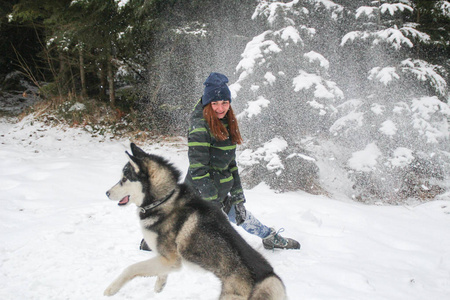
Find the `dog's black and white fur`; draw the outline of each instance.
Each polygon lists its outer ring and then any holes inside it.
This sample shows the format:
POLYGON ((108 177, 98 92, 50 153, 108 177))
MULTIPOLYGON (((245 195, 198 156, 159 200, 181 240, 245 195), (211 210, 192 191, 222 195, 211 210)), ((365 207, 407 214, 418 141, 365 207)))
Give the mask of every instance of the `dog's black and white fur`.
POLYGON ((132 155, 128 153, 130 160, 124 167, 122 179, 106 193, 111 200, 119 201, 119 205, 135 204, 138 208, 138 213, 145 241, 158 256, 132 265, 125 269, 120 276, 111 283, 103 294, 110 296, 118 292, 125 283, 138 276, 157 276, 155 291, 160 292, 164 287, 168 274, 179 269, 183 261, 195 264, 213 273, 221 280, 222 288, 219 299, 251 299, 255 300, 286 299, 285 286, 265 258, 248 244, 234 229, 223 212, 214 205, 200 198, 183 184, 178 184, 180 173, 162 157, 146 153, 135 145, 131 143, 132 155))

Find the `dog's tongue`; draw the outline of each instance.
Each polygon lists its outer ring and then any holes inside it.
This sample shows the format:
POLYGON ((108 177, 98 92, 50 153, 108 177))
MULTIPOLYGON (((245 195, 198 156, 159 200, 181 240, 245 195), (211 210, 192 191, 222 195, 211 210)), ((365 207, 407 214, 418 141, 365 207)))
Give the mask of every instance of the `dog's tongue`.
POLYGON ((124 197, 122 200, 119 201, 118 205, 126 205, 129 201, 129 196, 124 197))

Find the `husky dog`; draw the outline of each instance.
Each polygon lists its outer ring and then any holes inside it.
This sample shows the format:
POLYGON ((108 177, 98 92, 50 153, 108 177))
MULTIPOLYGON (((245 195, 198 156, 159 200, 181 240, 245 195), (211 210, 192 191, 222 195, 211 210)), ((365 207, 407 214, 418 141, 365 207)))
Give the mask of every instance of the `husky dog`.
POLYGON ((110 296, 116 294, 128 281, 138 276, 157 276, 154 292, 160 292, 165 286, 168 274, 181 268, 182 262, 189 262, 213 273, 221 280, 222 288, 219 300, 251 299, 256 300, 286 299, 285 286, 264 257, 247 243, 232 226, 223 212, 215 205, 201 199, 184 184, 179 184, 180 172, 162 157, 145 153, 133 143, 131 145, 132 155, 126 152, 130 159, 123 169, 123 178, 106 193, 111 200, 119 201, 118 205, 123 206, 133 202, 138 208, 138 214, 145 241, 155 253, 156 257, 132 265, 126 268, 119 277, 115 279, 105 291, 105 295, 110 296))

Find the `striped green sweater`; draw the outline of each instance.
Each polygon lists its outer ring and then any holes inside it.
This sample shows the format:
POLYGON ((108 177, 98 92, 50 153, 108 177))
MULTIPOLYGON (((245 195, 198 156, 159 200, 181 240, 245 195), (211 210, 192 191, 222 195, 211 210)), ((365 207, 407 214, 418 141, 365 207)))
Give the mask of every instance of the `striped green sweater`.
MULTIPOLYGON (((209 201, 218 201, 222 202, 230 192, 233 204, 245 201, 238 170, 236 162, 236 145, 231 142, 230 138, 224 141, 218 141, 212 134, 206 121, 203 116, 203 107, 201 101, 199 101, 192 112, 188 137, 188 146, 189 168, 185 182, 199 192, 202 198, 209 201)), ((224 125, 228 128, 227 120, 223 119, 224 125)))

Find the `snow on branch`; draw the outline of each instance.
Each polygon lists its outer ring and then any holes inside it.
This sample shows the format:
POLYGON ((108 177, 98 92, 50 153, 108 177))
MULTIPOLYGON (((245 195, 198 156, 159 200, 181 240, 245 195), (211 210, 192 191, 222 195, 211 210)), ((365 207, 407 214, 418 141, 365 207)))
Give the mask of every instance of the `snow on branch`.
POLYGON ((448 93, 448 89, 446 81, 438 72, 441 68, 440 66, 434 65, 427 62, 423 60, 417 59, 413 59, 409 58, 401 62, 400 66, 403 73, 408 73, 412 74, 419 80, 425 82, 429 81, 431 86, 440 96, 445 97, 448 93))
POLYGON ((264 161, 268 162, 266 167, 270 171, 275 170, 284 169, 284 166, 278 154, 280 152, 284 151, 288 146, 288 144, 284 138, 280 137, 276 137, 265 143, 262 147, 255 150, 247 149, 242 152, 239 157, 240 163, 243 166, 251 166, 257 164, 259 164, 264 161))
POLYGON ((388 12, 393 16, 397 11, 403 12, 405 9, 410 11, 413 12, 413 8, 411 6, 401 3, 392 3, 394 4, 387 3, 383 3, 380 7, 380 12, 383 14, 387 12, 388 12))
POLYGON ((268 30, 252 39, 246 46, 243 53, 241 54, 242 58, 236 68, 236 72, 241 72, 241 74, 238 81, 243 80, 253 73, 255 68, 265 63, 268 58, 272 55, 281 52, 283 47, 292 44, 305 45, 298 30, 292 26, 289 26, 277 31, 268 30))
POLYGON ((332 14, 331 16, 333 20, 337 20, 340 15, 342 15, 343 10, 344 12, 344 7, 341 5, 337 4, 332 1, 328 0, 313 0, 314 3, 315 1, 315 7, 317 8, 322 6, 326 8, 329 12, 330 10, 332 14))
POLYGON ((294 19, 298 19, 298 15, 308 15, 310 12, 306 6, 309 4, 311 8, 317 9, 324 8, 331 13, 332 20, 337 20, 344 10, 343 6, 335 3, 330 0, 304 0, 301 2, 298 0, 294 0, 289 2, 261 0, 259 3, 252 16, 252 20, 261 17, 266 19, 270 26, 281 21, 281 22, 292 26, 295 25, 294 19))
POLYGON ((207 25, 204 23, 196 22, 192 22, 188 24, 187 24, 182 27, 179 27, 172 30, 177 34, 184 35, 189 35, 202 37, 206 37, 208 32, 207 29, 206 31, 207 25))
POLYGON ((352 169, 356 171, 364 172, 368 172, 372 171, 376 169, 377 163, 378 158, 383 155, 381 151, 375 143, 369 143, 363 150, 354 152, 351 157, 348 161, 348 166, 352 169))
POLYGON ((84 0, 72 0, 70 4, 68 5, 70 6, 80 4, 85 4, 89 2, 90 1, 84 0))
POLYGON ((398 129, 396 124, 392 121, 391 120, 387 120, 382 123, 380 128, 379 129, 380 132, 385 135, 389 136, 393 136, 397 133, 398 129))
POLYGON ((341 5, 337 4, 334 2, 330 0, 314 0, 314 1, 316 4, 316 6, 321 5, 325 7, 326 9, 331 10, 339 11, 343 11, 344 7, 341 5))
POLYGON ((326 70, 330 69, 329 68, 329 61, 322 55, 314 51, 310 51, 310 52, 304 54, 304 57, 308 59, 310 63, 311 62, 318 62, 319 65, 326 70))
POLYGON ((410 6, 403 3, 393 3, 395 4, 387 3, 383 3, 380 7, 368 6, 363 6, 359 7, 356 11, 356 19, 360 18, 362 14, 363 15, 367 16, 370 20, 370 18, 375 18, 379 15, 377 13, 384 14, 387 12, 392 16, 397 12, 403 12, 406 10, 413 12, 413 8, 410 6))
POLYGON ((369 75, 368 79, 371 80, 377 80, 382 83, 386 86, 392 81, 395 79, 399 79, 400 77, 396 72, 396 68, 394 67, 386 67, 382 68, 378 67, 375 67, 369 71, 369 75))
POLYGON ((115 0, 116 4, 117 4, 119 9, 121 9, 126 6, 129 2, 129 0, 115 0))
POLYGON ((332 134, 336 135, 340 132, 343 131, 344 134, 347 134, 350 130, 362 127, 364 124, 364 113, 357 110, 363 105, 363 101, 356 99, 352 99, 343 103, 337 107, 338 110, 343 112, 344 116, 335 121, 333 125, 331 126, 329 130, 332 134))
POLYGON ((270 40, 266 40, 266 36, 273 33, 273 31, 269 30, 255 37, 247 44, 245 49, 242 55, 242 59, 237 66, 236 69, 237 72, 242 72, 238 80, 243 80, 249 75, 253 73, 256 65, 265 61, 263 56, 273 53, 277 53, 282 51, 278 45, 274 41, 270 40))
POLYGON ((407 36, 417 39, 421 42, 427 43, 430 42, 431 39, 429 35, 423 32, 416 30, 417 29, 413 28, 419 24, 413 23, 406 23, 400 30, 407 36))
POLYGON ((376 12, 378 12, 378 8, 377 7, 365 6, 360 6, 356 11, 356 19, 360 18, 362 14, 363 15, 366 15, 369 19, 371 18, 375 18, 376 16, 376 12))
POLYGON ((262 110, 262 108, 267 107, 270 103, 270 101, 266 99, 262 96, 258 96, 257 100, 253 101, 248 101, 247 104, 247 108, 242 111, 238 116, 238 120, 239 119, 243 118, 246 114, 247 115, 249 119, 260 114, 262 110))
POLYGON ((444 16, 448 18, 450 18, 450 2, 448 1, 437 1, 435 5, 436 9, 444 16))
POLYGON ((448 104, 441 101, 435 96, 432 97, 423 97, 419 99, 413 99, 411 107, 413 112, 413 126, 419 133, 425 137, 428 143, 437 143, 441 140, 449 139, 449 128, 448 119, 450 116, 450 108, 448 104))
POLYGON ((302 45, 303 45, 303 41, 298 30, 292 26, 288 26, 288 27, 282 29, 278 31, 274 32, 274 35, 279 35, 284 42, 289 43, 289 41, 293 41, 295 44, 299 43, 302 45))
POLYGON ((363 126, 364 117, 364 113, 362 112, 358 112, 355 110, 342 117, 335 121, 335 123, 330 127, 329 131, 334 134, 336 135, 340 132, 342 131, 346 135, 349 130, 354 130, 363 126))
POLYGON ((395 167, 404 167, 408 165, 414 160, 413 151, 410 149, 403 147, 399 147, 394 150, 392 158, 389 159, 390 164, 395 167))
POLYGON ((350 32, 345 35, 344 36, 341 41, 340 46, 343 46, 349 42, 353 42, 357 39, 365 40, 366 39, 370 36, 369 32, 359 31, 353 31, 351 32, 350 32))
POLYGON ((404 45, 409 46, 407 47, 412 48, 413 44, 410 39, 407 38, 403 33, 403 32, 395 27, 396 28, 388 28, 374 33, 373 36, 374 37, 373 44, 375 45, 380 43, 381 42, 386 42, 391 45, 391 46, 397 50, 398 50, 404 45))
POLYGON ((298 77, 293 78, 293 84, 295 93, 302 90, 308 90, 314 87, 314 97, 317 98, 333 100, 337 98, 342 98, 344 97, 343 93, 337 86, 335 82, 324 80, 320 75, 308 73, 300 69, 298 77))
POLYGON ((353 31, 346 34, 342 39, 340 45, 343 46, 350 41, 352 42, 358 39, 362 40, 373 39, 372 43, 374 46, 384 42, 388 44, 395 49, 398 50, 405 46, 412 48, 414 45, 408 37, 416 38, 422 42, 427 42, 430 40, 430 36, 428 34, 421 32, 410 26, 409 27, 409 23, 400 29, 396 26, 373 32, 363 31, 353 31))
MULTIPOLYGON (((252 16, 252 19, 255 19, 260 16, 265 17, 270 25, 273 25, 278 19, 282 18, 287 24, 294 25, 294 21, 286 16, 288 12, 292 11, 293 6, 297 4, 300 0, 296 0, 286 3, 275 1, 260 1, 252 16)), ((303 13, 307 13, 306 9, 304 9, 303 13)))

